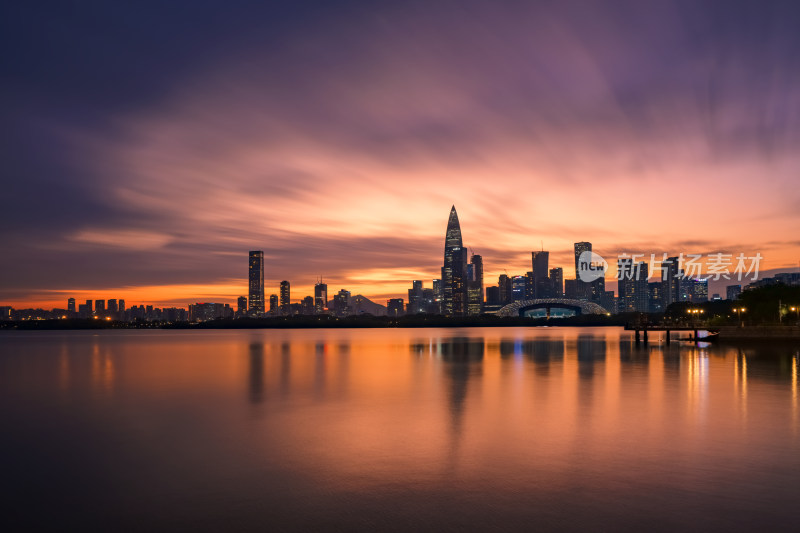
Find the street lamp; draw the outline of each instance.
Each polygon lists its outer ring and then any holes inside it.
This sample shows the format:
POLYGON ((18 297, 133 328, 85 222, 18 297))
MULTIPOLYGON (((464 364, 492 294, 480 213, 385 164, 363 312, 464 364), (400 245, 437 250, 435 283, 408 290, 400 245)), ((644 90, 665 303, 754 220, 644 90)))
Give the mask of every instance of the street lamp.
POLYGON ((705 311, 702 309, 688 309, 687 312, 692 318, 692 326, 695 327, 696 318, 699 317, 697 316, 701 314, 705 311))
POLYGON ((740 327, 744 327, 743 321, 741 317, 741 314, 745 312, 747 308, 741 307, 737 307, 739 308, 734 308, 734 311, 737 312, 738 317, 740 321, 740 327))
POLYGON ((800 320, 800 306, 794 306, 790 307, 791 311, 796 312, 798 320, 799 322, 800 320))

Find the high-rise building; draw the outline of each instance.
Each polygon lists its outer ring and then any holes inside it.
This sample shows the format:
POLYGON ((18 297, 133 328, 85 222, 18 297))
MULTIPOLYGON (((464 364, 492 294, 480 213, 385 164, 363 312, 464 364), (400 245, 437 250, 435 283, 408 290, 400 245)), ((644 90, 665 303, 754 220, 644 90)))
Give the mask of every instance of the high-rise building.
POLYGON ((525 276, 526 280, 525 297, 526 300, 530 299, 534 299, 536 297, 535 290, 536 286, 535 283, 535 279, 533 271, 528 271, 525 276))
POLYGON ((532 277, 533 287, 528 291, 533 293, 533 297, 538 299, 551 297, 551 285, 549 277, 549 251, 534 251, 532 254, 532 277))
POLYGON ((677 301, 684 302, 688 302, 692 300, 693 289, 694 285, 694 280, 686 276, 684 270, 680 268, 679 272, 678 285, 679 292, 677 301))
POLYGON ((617 262, 618 274, 617 282, 618 290, 618 311, 621 313, 636 312, 636 292, 635 273, 632 258, 619 258, 617 262))
POLYGON ((664 260, 661 264, 662 302, 664 311, 671 304, 680 300, 679 294, 680 292, 680 272, 679 257, 671 257, 664 260))
POLYGON ((696 303, 704 303, 708 301, 708 279, 697 278, 697 279, 692 280, 691 302, 696 303))
POLYGON ((560 266, 549 270, 549 275, 552 293, 552 296, 556 298, 560 298, 564 296, 564 285, 563 270, 560 266))
POLYGON ((648 282, 649 298, 649 313, 660 313, 664 311, 662 289, 663 291, 663 285, 661 281, 657 281, 653 282, 648 282))
POLYGON ((282 314, 286 315, 290 314, 290 282, 286 280, 280 282, 280 307, 282 314))
POLYGON ((126 309, 126 303, 124 299, 119 299, 118 304, 118 309, 121 316, 125 313, 126 309))
POLYGON ((67 310, 71 313, 75 313, 76 311, 76 302, 75 298, 70 298, 68 299, 68 303, 67 310))
POLYGON ((486 289, 486 305, 495 306, 500 306, 500 288, 497 286, 488 286, 486 289))
POLYGON ((527 280, 525 276, 514 276, 511 281, 512 289, 512 301, 515 302, 525 300, 525 296, 527 291, 527 280))
POLYGON ((648 265, 646 262, 634 263, 631 258, 618 258, 618 311, 622 313, 629 312, 649 312, 650 289, 648 283, 648 265))
POLYGON ((614 291, 605 291, 603 295, 600 300, 599 305, 605 309, 608 313, 615 314, 617 313, 617 299, 615 298, 614 291))
POLYGON ((434 301, 434 306, 436 309, 435 314, 442 314, 443 310, 443 296, 442 279, 433 279, 432 282, 433 297, 434 301))
POLYGON ((269 311, 272 316, 277 316, 280 312, 278 295, 274 294, 271 294, 269 300, 269 311))
POLYGON ((254 316, 259 316, 265 314, 264 270, 264 251, 249 251, 249 312, 254 316))
POLYGON ((327 307, 327 284, 321 282, 315 284, 314 293, 314 305, 316 314, 324 314, 327 307))
POLYGON ((466 290, 467 258, 466 251, 463 247, 461 231, 456 209, 452 206, 447 225, 444 252, 444 263, 442 269, 443 303, 443 311, 446 316, 463 316, 466 312, 467 294, 466 290))
POLYGON ((565 279, 564 282, 564 294, 565 298, 570 299, 578 299, 578 280, 574 279, 565 279))
POLYGON ((432 288, 423 288, 423 308, 425 313, 430 314, 438 314, 438 306, 435 300, 434 296, 434 292, 432 288))
POLYGON ((242 317, 247 315, 248 311, 248 299, 244 296, 240 296, 237 300, 237 316, 242 317))
POLYGON ((425 311, 423 299, 423 282, 420 280, 412 280, 412 287, 408 291, 408 299, 407 312, 410 314, 417 314, 425 311))
POLYGON ((349 305, 351 293, 345 289, 341 289, 333 298, 333 303, 334 313, 336 316, 343 317, 347 316, 349 313, 349 305))
POLYGON ((739 283, 734 285, 728 285, 726 288, 726 298, 729 300, 734 300, 738 299, 742 291, 742 287, 739 283))
POLYGON ((650 295, 649 286, 649 267, 647 262, 640 262, 637 269, 635 282, 636 292, 635 296, 636 300, 635 307, 637 312, 648 313, 650 308, 650 303, 649 299, 650 295))
POLYGON ((404 315, 404 303, 402 298, 396 298, 387 300, 387 315, 391 317, 396 317, 404 315))
POLYGON ((585 252, 592 252, 592 243, 583 241, 585 242, 580 242, 574 243, 574 253, 575 275, 575 279, 579 279, 579 259, 581 254, 585 252))
POLYGON ((315 314, 315 298, 311 296, 307 296, 302 299, 301 304, 301 314, 307 316, 315 314))
POLYGON ((107 312, 110 314, 115 314, 118 312, 117 301, 116 299, 109 299, 107 303, 107 312))
POLYGON ((104 317, 106 312, 105 305, 105 300, 99 299, 100 300, 95 300, 95 315, 99 317, 104 317))
POLYGON ((513 302, 512 281, 505 273, 499 276, 498 282, 500 301, 500 305, 503 306, 507 305, 513 302))
POLYGON ((592 251, 592 243, 583 241, 581 242, 574 243, 574 247, 575 279, 577 280, 575 286, 576 294, 576 298, 587 300, 591 299, 591 288, 588 283, 581 280, 579 275, 580 269, 579 259, 582 253, 592 251))
POLYGON ((483 307, 483 269, 482 256, 472 254, 468 271, 469 274, 467 286, 467 293, 468 297, 467 306, 467 314, 473 316, 480 315, 483 307))

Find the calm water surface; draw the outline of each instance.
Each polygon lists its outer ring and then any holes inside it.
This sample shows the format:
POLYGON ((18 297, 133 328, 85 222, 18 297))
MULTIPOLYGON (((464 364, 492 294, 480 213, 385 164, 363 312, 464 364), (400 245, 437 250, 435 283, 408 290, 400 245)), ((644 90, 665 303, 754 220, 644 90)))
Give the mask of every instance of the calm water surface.
POLYGON ((800 418, 798 399, 798 345, 696 347, 685 342, 636 347, 627 333, 613 328, 490 329, 454 329, 5 332, 0 335, 0 408, 4 529, 280 530, 664 530, 798 530, 800 523, 800 418))

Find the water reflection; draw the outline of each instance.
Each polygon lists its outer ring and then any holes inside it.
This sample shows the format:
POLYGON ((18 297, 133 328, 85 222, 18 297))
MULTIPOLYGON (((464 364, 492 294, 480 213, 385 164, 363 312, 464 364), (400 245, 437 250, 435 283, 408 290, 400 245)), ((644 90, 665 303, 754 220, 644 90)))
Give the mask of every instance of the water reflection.
POLYGON ((449 338, 437 342, 437 349, 441 355, 444 366, 445 375, 449 378, 449 398, 452 432, 456 437, 460 436, 462 428, 462 422, 467 395, 468 385, 471 380, 479 381, 482 375, 482 369, 481 365, 484 355, 484 339, 458 338, 449 338))
POLYGON ((259 403, 263 400, 264 382, 264 343, 260 342, 252 342, 249 347, 249 398, 252 403, 259 403))
POLYGON ((108 487, 124 487, 126 501, 135 501, 143 524, 166 530, 170 519, 204 515, 253 521, 231 524, 233 530, 268 521, 275 529, 318 530, 329 524, 347 531, 387 525, 385 515, 409 530, 423 521, 434 529, 524 529, 536 520, 546 528, 628 530, 652 520, 671 530, 725 529, 733 518, 789 516, 800 493, 798 445, 798 379, 800 351, 796 345, 697 345, 686 342, 635 344, 631 336, 616 329, 487 329, 146 332, 121 332, 0 335, 0 423, 11 429, 3 439, 18 465, 7 480, 48 504, 77 514, 39 529, 72 528, 88 515, 118 517, 132 512, 105 495, 108 487), (70 491, 40 491, 54 479, 70 479, 70 491), (60 457, 81 457, 80 467, 71 466, 60 457), (632 522, 616 521, 639 512, 632 522))
POLYGON ((604 362, 606 358, 607 346, 604 338, 599 338, 589 335, 579 335, 576 343, 576 347, 579 377, 589 380, 593 377, 596 363, 600 363, 604 362))

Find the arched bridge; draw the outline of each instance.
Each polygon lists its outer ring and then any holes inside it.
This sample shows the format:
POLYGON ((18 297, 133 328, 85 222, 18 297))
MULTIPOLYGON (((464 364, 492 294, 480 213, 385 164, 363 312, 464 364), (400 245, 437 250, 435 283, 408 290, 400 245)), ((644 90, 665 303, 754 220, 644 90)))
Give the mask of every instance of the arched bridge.
POLYGON ((512 317, 524 316, 527 311, 538 309, 546 309, 549 318, 551 309, 555 308, 560 309, 567 309, 575 312, 576 315, 595 314, 608 314, 607 310, 596 303, 582 300, 561 298, 548 298, 546 299, 539 299, 521 300, 505 306, 497 312, 497 316, 512 317))

